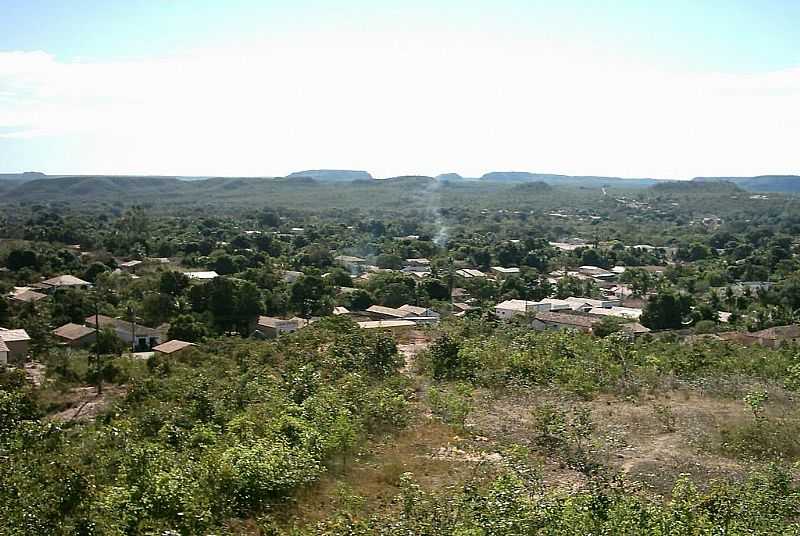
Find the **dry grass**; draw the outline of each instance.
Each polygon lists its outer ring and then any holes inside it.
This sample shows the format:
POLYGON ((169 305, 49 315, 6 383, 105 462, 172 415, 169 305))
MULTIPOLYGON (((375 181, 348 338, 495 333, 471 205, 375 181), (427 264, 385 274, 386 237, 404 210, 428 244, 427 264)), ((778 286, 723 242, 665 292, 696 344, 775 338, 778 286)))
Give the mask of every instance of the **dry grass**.
POLYGON ((394 499, 400 491, 399 484, 401 475, 407 472, 413 473, 420 485, 427 489, 439 489, 462 482, 474 474, 477 464, 467 460, 436 455, 443 449, 456 449, 465 442, 457 436, 452 428, 433 419, 421 418, 398 434, 370 442, 359 455, 351 457, 346 466, 338 464, 331 468, 317 484, 296 496, 295 505, 280 513, 279 517, 287 523, 300 519, 304 525, 313 524, 326 518, 344 506, 367 515, 375 515, 394 507, 394 499))

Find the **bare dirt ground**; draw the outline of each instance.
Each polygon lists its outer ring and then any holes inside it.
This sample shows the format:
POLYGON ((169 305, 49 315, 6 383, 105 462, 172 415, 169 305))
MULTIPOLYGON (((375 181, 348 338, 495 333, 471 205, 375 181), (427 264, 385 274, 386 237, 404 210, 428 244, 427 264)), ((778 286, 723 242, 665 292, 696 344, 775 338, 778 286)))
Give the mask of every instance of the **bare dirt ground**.
POLYGON ((404 365, 401 371, 406 374, 412 373, 417 353, 427 348, 431 341, 425 333, 417 330, 413 330, 404 335, 401 340, 397 345, 398 350, 404 357, 404 365))
MULTIPOLYGON (((522 389, 498 393, 478 388, 473 397, 474 410, 467 419, 466 430, 460 431, 434 417, 426 401, 427 379, 414 374, 415 356, 431 342, 423 331, 405 333, 397 346, 405 359, 404 373, 413 379, 417 388, 416 412, 412 424, 398 434, 373 439, 359 454, 332 467, 319 483, 297 497, 293 507, 282 513, 286 522, 299 519, 308 527, 346 506, 362 515, 377 514, 397 508, 400 476, 409 472, 425 490, 441 490, 462 484, 471 479, 490 478, 502 464, 513 463, 511 452, 521 452, 529 467, 536 467, 543 484, 549 489, 576 491, 587 485, 588 477, 568 464, 560 453, 547 453, 536 443, 537 431, 533 410, 544 402, 556 403, 563 408, 582 406, 588 408, 595 427, 587 445, 591 458, 611 473, 622 473, 628 481, 641 483, 644 490, 655 495, 669 496, 677 479, 686 473, 701 483, 718 477, 735 478, 743 476, 750 468, 746 462, 725 457, 717 449, 720 426, 749 418, 741 398, 688 389, 665 389, 656 395, 644 394, 635 399, 602 394, 591 400, 580 400, 551 389, 522 389)), ((793 406, 794 400, 775 398, 770 393, 770 399, 776 402, 776 411, 793 406)))
MULTIPOLYGON (((529 390, 495 398, 492 394, 483 393, 470 420, 474 432, 488 438, 490 442, 508 445, 518 444, 535 449, 536 428, 532 411, 543 402, 554 402, 565 408, 572 406, 585 406, 590 410, 595 429, 590 441, 592 457, 613 471, 624 473, 630 480, 641 482, 655 493, 668 494, 680 474, 688 474, 703 481, 718 477, 738 477, 748 471, 747 463, 720 455, 715 448, 719 427, 748 418, 741 400, 716 398, 689 391, 676 391, 637 400, 621 399, 608 395, 601 396, 589 401, 563 400, 554 392, 529 390)), ((546 459, 543 468, 547 479, 581 481, 580 475, 565 468, 558 460, 546 459)))
POLYGON ((24 366, 26 377, 31 384, 36 388, 41 387, 45 379, 46 366, 36 361, 29 361, 24 366))
POLYGON ((127 386, 122 386, 110 385, 103 388, 103 393, 98 395, 95 387, 77 387, 70 390, 67 396, 67 400, 68 408, 52 414, 48 416, 49 419, 67 422, 76 421, 89 421, 93 420, 116 400, 124 396, 127 391, 127 386))

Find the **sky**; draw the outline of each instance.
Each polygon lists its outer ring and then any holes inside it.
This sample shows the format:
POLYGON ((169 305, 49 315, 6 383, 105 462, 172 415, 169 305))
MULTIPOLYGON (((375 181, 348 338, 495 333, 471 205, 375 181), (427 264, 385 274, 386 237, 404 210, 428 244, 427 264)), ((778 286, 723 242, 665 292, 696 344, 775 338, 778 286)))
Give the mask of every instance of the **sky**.
POLYGON ((682 179, 698 176, 739 176, 800 173, 800 0, 720 1, 540 0, 370 0, 216 1, 0 0, 0 172, 40 171, 52 174, 109 174, 279 176, 304 169, 364 169, 377 177, 454 172, 473 177, 493 170, 682 179))

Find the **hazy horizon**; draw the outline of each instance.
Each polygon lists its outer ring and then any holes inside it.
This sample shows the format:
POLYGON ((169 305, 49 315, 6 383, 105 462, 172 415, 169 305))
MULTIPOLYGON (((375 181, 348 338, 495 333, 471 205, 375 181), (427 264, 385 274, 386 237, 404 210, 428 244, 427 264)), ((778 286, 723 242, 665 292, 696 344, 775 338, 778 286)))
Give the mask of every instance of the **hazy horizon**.
POLYGON ((258 2, 246 0, 186 4, 144 1, 112 4, 98 0, 30 2, 10 0, 0 21, 0 172, 39 171, 50 174, 222 176, 281 176, 304 169, 363 169, 378 177, 455 173, 474 178, 492 170, 639 178, 688 179, 698 176, 744 176, 800 174, 796 143, 800 134, 800 3, 788 1, 706 3, 678 2, 656 6, 646 2, 525 2, 518 0, 455 2, 258 2))

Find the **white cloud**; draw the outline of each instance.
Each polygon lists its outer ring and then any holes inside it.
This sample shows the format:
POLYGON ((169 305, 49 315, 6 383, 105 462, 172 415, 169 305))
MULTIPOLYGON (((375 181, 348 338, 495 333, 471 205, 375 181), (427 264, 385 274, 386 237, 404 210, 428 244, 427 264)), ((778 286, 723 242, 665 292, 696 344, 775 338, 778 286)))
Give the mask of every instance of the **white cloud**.
POLYGON ((700 175, 800 172, 795 142, 800 138, 800 69, 749 75, 667 72, 577 48, 530 40, 495 39, 480 35, 421 34, 413 43, 404 35, 363 35, 297 34, 293 40, 267 40, 242 48, 196 52, 185 56, 116 63, 63 62, 43 52, 0 52, 0 152, 5 139, 68 141, 79 149, 64 169, 48 169, 48 154, 40 154, 42 164, 26 166, 53 172, 216 174, 283 174, 300 168, 323 167, 363 168, 379 175, 457 171, 467 175, 510 169, 566 173, 683 178, 700 175))

